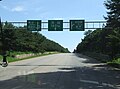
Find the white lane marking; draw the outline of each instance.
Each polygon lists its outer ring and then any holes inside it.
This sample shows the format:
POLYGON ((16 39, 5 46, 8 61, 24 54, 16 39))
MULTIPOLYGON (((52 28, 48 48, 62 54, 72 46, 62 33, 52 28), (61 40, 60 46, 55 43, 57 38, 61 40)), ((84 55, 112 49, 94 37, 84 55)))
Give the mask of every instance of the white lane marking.
POLYGON ((23 86, 17 86, 13 88, 11 89, 18 89, 22 87, 23 86))
POLYGON ((95 81, 87 80, 79 80, 82 82, 87 83, 98 84, 99 86, 99 84, 103 86, 108 86, 114 88, 115 86, 111 84, 99 82, 95 81))
POLYGON ((82 82, 95 84, 99 84, 99 83, 95 81, 85 80, 79 80, 82 82))

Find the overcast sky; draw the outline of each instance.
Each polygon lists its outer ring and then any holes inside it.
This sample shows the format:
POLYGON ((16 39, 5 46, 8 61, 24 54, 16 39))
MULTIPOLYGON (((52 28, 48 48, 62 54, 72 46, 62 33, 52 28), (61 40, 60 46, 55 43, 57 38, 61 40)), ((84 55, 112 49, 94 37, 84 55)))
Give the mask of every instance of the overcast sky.
MULTIPOLYGON (((104 20, 103 16, 106 16, 106 9, 103 3, 104 3, 105 0, 2 0, 0 3, 0 15, 2 19, 2 21, 26 21, 31 19, 34 20, 42 20, 42 22, 47 21, 53 19, 60 19, 65 21, 63 22, 69 22, 69 20, 78 19, 83 19, 86 21, 102 21, 104 20)), ((71 32, 68 30, 63 29, 65 30, 61 32, 55 32, 41 31, 40 33, 47 37, 47 38, 57 42, 58 43, 66 48, 67 48, 71 51, 73 51, 73 49, 75 49, 78 44, 79 43, 80 43, 82 38, 84 38, 84 32, 71 32)))

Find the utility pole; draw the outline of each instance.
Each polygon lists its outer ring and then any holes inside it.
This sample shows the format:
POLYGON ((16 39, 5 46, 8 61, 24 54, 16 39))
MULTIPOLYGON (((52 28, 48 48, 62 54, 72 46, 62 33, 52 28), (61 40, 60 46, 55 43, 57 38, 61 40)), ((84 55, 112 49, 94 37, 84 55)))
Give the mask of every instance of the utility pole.
MULTIPOLYGON (((5 47, 5 41, 3 32, 2 25, 1 16, 0 18, 0 25, 1 37, 2 50, 2 54, 3 58, 2 63, 1 62, 2 67, 7 67, 8 63, 6 57, 7 57, 5 47)), ((3 0, 0 0, 1 1, 3 0)))

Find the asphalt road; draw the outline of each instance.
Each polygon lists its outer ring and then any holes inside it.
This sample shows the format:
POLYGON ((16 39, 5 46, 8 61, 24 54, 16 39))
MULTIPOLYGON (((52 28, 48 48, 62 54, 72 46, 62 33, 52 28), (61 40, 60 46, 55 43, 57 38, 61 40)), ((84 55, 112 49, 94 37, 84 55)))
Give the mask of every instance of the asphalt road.
POLYGON ((34 58, 17 62, 11 63, 10 63, 8 67, 4 68, 0 67, 0 89, 120 89, 120 70, 109 67, 104 64, 100 63, 97 61, 88 57, 78 54, 67 53, 65 54, 57 54, 46 56, 34 58))

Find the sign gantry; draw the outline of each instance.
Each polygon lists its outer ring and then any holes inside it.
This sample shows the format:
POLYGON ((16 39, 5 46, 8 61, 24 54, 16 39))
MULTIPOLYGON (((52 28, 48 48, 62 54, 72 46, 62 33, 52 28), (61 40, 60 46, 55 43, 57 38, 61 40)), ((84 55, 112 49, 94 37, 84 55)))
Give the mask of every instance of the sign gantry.
MULTIPOLYGON (((63 31, 63 20, 48 20, 48 31, 63 31)), ((83 20, 70 20, 69 22, 70 26, 69 24, 70 28, 69 27, 70 31, 84 31, 84 27, 85 21, 83 20)), ((27 20, 27 29, 30 31, 41 31, 41 20, 27 20)))
POLYGON ((41 31, 41 20, 27 20, 27 30, 32 31, 41 31))
POLYGON ((84 25, 85 21, 83 20, 70 20, 70 31, 84 31, 85 27, 84 25))
POLYGON ((63 20, 48 20, 48 31, 63 31, 63 20))
MULTIPOLYGON (((93 21, 77 20, 71 20, 68 22, 63 22, 63 20, 48 20, 48 22, 43 22, 40 20, 27 20, 27 22, 7 22, 9 23, 15 26, 16 27, 6 28, 4 29, 17 29, 15 28, 20 29, 26 29, 30 31, 40 31, 44 30, 53 31, 62 31, 67 29, 71 31, 84 31, 86 29, 101 29, 105 27, 106 25, 106 21, 93 21)), ((2 22, 3 26, 5 23, 6 22, 2 22)))

